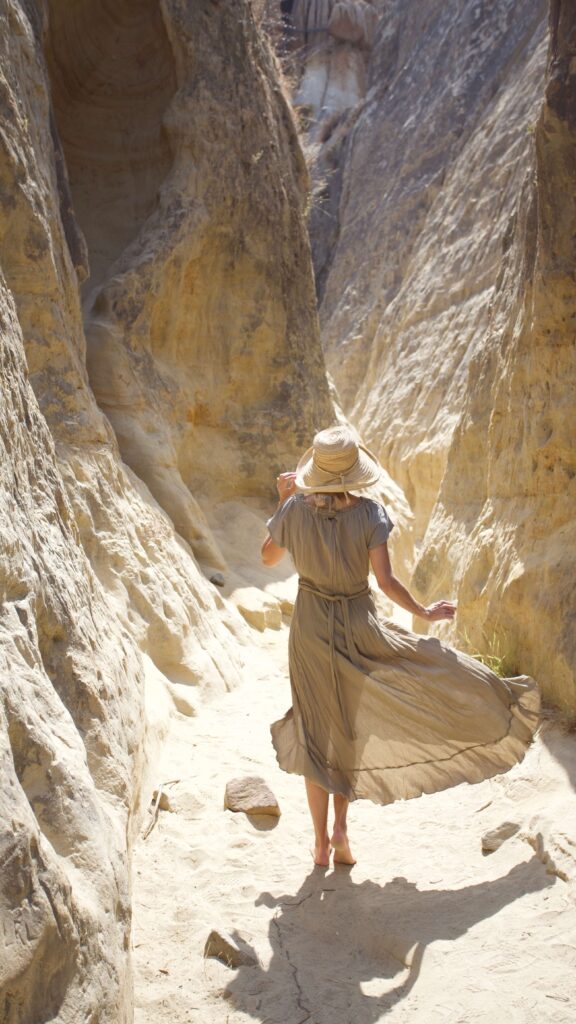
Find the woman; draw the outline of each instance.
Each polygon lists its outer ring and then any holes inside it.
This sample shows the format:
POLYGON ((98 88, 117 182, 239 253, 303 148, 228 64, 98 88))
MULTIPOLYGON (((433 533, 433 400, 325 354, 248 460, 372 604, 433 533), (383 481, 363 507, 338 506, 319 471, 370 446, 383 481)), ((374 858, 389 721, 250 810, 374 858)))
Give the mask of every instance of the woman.
POLYGON ((340 426, 319 432, 293 473, 283 473, 276 481, 281 503, 268 524, 269 535, 262 547, 263 564, 273 567, 289 550, 299 575, 299 589, 290 630, 289 659, 293 707, 271 729, 279 765, 286 771, 303 775, 315 833, 314 861, 328 867, 331 849, 336 863, 355 864, 347 836, 348 801, 364 797, 381 804, 435 792, 466 781, 477 782, 506 770, 522 758, 537 725, 538 696, 533 681, 526 676, 503 680, 473 658, 441 644, 437 638, 416 635, 392 623, 379 621, 367 580, 370 565, 381 590, 401 607, 429 621, 454 618, 455 604, 443 600, 424 608, 393 575, 386 542, 393 525, 384 508, 375 501, 351 494, 376 483, 382 471, 374 455, 356 441, 351 431, 340 426), (334 828, 329 838, 327 828, 329 793, 334 794, 334 828))

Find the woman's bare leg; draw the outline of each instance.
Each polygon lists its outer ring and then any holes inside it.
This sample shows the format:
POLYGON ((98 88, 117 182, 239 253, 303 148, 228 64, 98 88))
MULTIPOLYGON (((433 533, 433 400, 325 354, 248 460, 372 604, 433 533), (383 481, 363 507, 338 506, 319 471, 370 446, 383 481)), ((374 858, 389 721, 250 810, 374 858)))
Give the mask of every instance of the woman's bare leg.
POLYGON ((314 827, 315 836, 314 855, 314 861, 316 865, 325 867, 329 866, 330 850, 330 843, 327 830, 327 823, 329 795, 323 788, 305 778, 307 799, 314 827))
POLYGON ((354 865, 356 861, 351 852, 347 835, 347 814, 349 802, 346 798, 339 794, 334 794, 333 798, 334 802, 334 810, 335 816, 334 827, 330 843, 335 852, 334 857, 334 862, 350 865, 354 865))

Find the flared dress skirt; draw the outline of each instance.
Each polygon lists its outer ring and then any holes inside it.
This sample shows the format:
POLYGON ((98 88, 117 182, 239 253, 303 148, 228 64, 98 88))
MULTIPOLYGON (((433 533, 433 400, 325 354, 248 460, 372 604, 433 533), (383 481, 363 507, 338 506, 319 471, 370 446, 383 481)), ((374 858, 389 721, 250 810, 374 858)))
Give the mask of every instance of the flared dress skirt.
POLYGON ((290 551, 301 580, 290 629, 289 656, 292 708, 270 728, 280 768, 302 775, 330 791, 351 799, 366 798, 381 804, 443 790, 463 782, 475 783, 508 770, 523 757, 538 724, 539 696, 535 683, 528 677, 501 678, 476 659, 445 644, 434 637, 420 635, 380 618, 367 583, 370 549, 385 541, 393 525, 382 506, 368 499, 333 512, 315 508, 300 494, 284 504, 268 524, 272 538, 290 551))

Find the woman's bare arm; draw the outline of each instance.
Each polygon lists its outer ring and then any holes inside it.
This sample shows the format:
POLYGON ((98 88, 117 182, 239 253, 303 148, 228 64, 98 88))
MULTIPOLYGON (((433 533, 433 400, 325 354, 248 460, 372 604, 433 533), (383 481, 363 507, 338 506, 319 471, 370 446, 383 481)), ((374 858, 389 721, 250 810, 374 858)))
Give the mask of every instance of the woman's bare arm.
POLYGON ((268 567, 271 567, 279 563, 283 556, 286 550, 275 543, 269 535, 264 542, 261 549, 261 556, 263 564, 268 567))
POLYGON ((454 618, 456 606, 453 602, 445 601, 438 601, 427 607, 419 603, 393 574, 387 544, 385 543, 370 550, 370 563, 380 589, 393 601, 401 607, 415 615, 431 621, 454 618))
MULTIPOLYGON (((286 550, 285 548, 275 543, 269 535, 264 542, 261 549, 261 556, 263 564, 268 567, 272 567, 280 562, 286 550)), ((279 500, 278 509, 295 491, 295 478, 296 474, 294 472, 282 473, 277 479, 276 484, 279 496, 279 500)))

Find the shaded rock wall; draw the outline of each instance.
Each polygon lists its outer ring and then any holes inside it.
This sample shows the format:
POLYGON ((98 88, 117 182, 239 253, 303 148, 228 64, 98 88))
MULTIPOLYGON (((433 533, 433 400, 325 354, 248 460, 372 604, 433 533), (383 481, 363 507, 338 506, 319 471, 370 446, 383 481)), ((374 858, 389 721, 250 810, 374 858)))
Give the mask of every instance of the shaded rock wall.
POLYGON ((201 574, 188 541, 211 563, 223 559, 189 488, 267 494, 277 467, 303 447, 312 428, 332 418, 318 344, 309 256, 302 218, 304 174, 286 105, 275 80, 273 63, 252 22, 248 3, 41 3, 0 0, 0 389, 0 655, 1 675, 0 1019, 7 1024, 38 1024, 45 1020, 127 1021, 131 1018, 129 865, 132 840, 153 783, 154 753, 164 728, 145 714, 150 694, 159 695, 165 713, 191 712, 203 693, 233 687, 242 669, 245 624, 201 574))
POLYGON ((358 103, 365 93, 368 54, 373 44, 377 18, 376 6, 365 0, 295 0, 290 13, 287 30, 292 32, 292 45, 299 55, 301 66, 299 80, 293 102, 305 112, 310 124, 310 135, 313 140, 321 137, 325 124, 358 103))

